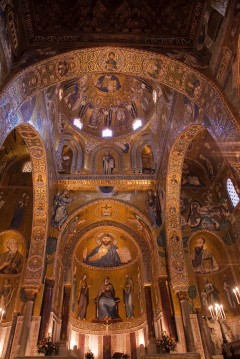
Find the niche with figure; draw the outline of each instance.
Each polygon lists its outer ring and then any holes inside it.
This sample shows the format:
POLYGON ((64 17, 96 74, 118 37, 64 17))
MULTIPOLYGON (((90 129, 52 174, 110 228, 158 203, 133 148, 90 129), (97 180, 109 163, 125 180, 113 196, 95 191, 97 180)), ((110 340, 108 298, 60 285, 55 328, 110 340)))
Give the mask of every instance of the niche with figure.
POLYGON ((26 247, 25 242, 23 238, 20 233, 14 230, 7 230, 0 233, 0 298, 0 308, 1 306, 0 319, 2 321, 10 321, 12 318, 12 314, 14 310, 15 305, 15 301, 17 297, 18 286, 20 282, 20 278, 24 265, 25 258, 26 254, 26 247))
POLYGON ((62 149, 61 155, 59 159, 58 167, 58 171, 59 173, 63 173, 70 174, 72 165, 73 153, 70 147, 66 145, 64 145, 62 149))
POLYGON ((155 171, 155 165, 153 153, 152 149, 150 145, 145 145, 142 150, 141 156, 142 162, 142 173, 145 174, 153 174, 155 171))
POLYGON ((95 167, 94 172, 99 174, 108 175, 112 176, 113 175, 119 174, 119 169, 121 172, 119 160, 119 155, 115 149, 109 148, 103 148, 103 149, 99 151, 96 157, 95 163, 94 165, 95 167))

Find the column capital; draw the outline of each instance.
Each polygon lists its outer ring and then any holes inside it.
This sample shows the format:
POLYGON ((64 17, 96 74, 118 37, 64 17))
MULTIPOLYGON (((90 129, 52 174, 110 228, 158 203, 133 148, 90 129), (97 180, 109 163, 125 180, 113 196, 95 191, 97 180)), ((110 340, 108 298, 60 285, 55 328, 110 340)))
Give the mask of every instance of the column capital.
POLYGON ((64 287, 64 291, 66 294, 67 295, 71 293, 71 290, 72 286, 68 284, 67 283, 64 287))
POLYGON ((23 291, 24 290, 27 302, 28 301, 32 301, 34 302, 38 293, 39 289, 40 288, 32 287, 34 288, 26 287, 22 287, 23 291))
POLYGON ((178 297, 180 302, 183 301, 189 301, 189 297, 187 291, 179 291, 177 294, 178 297))
POLYGON ((20 313, 17 311, 15 311, 12 313, 12 317, 13 319, 17 317, 20 313))
POLYGON ((53 288, 55 283, 55 280, 51 278, 45 278, 45 281, 44 282, 46 287, 53 288))
POLYGON ((158 282, 160 286, 165 285, 166 285, 166 282, 168 278, 167 276, 161 276, 158 278, 158 282))

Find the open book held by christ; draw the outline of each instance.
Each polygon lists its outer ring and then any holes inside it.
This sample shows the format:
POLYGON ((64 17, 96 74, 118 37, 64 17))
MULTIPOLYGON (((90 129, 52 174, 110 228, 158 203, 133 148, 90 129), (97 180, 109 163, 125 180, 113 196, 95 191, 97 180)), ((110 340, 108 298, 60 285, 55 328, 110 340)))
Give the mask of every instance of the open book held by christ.
POLYGON ((119 248, 115 251, 118 253, 121 263, 125 263, 123 264, 130 262, 132 258, 131 259, 131 255, 127 247, 122 247, 124 248, 119 248))

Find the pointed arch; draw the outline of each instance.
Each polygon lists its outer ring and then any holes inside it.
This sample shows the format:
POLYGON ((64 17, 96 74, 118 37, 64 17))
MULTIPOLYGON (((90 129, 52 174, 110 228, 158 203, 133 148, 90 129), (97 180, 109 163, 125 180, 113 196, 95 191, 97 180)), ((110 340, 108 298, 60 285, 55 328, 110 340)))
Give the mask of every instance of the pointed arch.
POLYGON ((44 274, 45 267, 44 263, 48 226, 48 184, 47 179, 48 170, 45 146, 36 130, 30 124, 23 124, 16 127, 16 129, 24 140, 28 148, 32 165, 33 196, 34 200, 31 239, 29 253, 24 278, 24 287, 39 288, 42 282, 42 278, 44 274), (35 268, 30 264, 36 263, 35 268), (39 235, 38 240, 36 239, 37 233, 39 235))
POLYGON ((69 135, 65 135, 61 137, 58 147, 56 157, 57 161, 60 161, 61 156, 63 148, 65 145, 69 147, 72 151, 73 155, 71 166, 71 173, 73 174, 78 173, 81 171, 82 165, 83 153, 82 149, 80 145, 74 138, 69 135))
MULTIPOLYGON (((124 202, 124 201, 108 199, 109 200, 96 200, 74 211, 68 218, 62 227, 59 236, 57 248, 57 252, 63 262, 65 279, 67 278, 67 272, 70 268, 72 262, 72 258, 75 246, 79 240, 83 236, 88 232, 97 227, 109 226, 116 227, 123 231, 129 233, 139 246, 143 260, 144 266, 144 280, 149 283, 152 273, 151 264, 148 259, 151 254, 154 250, 156 244, 155 235, 152 229, 149 221, 144 214, 134 207, 124 202), (106 204, 115 208, 119 206, 126 209, 127 212, 131 214, 134 220, 129 222, 127 216, 124 221, 120 222, 118 215, 106 217, 96 216, 96 220, 89 223, 85 222, 83 227, 81 227, 81 221, 84 221, 84 213, 96 211, 96 206, 100 207, 106 204), (73 232, 73 228, 77 229, 77 223, 80 223, 79 228, 73 232), (139 218, 135 220, 135 214, 139 218)), ((56 271, 56 261, 54 271, 56 271)))
POLYGON ((227 178, 226 185, 227 190, 228 194, 233 206, 236 207, 238 205, 239 201, 240 201, 239 196, 231 179, 229 178, 227 178))
POLYGON ((196 125, 192 125, 182 132, 176 139, 170 151, 166 181, 166 224, 167 244, 167 248, 171 281, 175 292, 186 291, 188 287, 188 275, 185 263, 182 240, 176 241, 176 234, 180 240, 182 238, 180 218, 180 202, 181 184, 182 168, 186 151, 189 145, 197 135, 205 130, 204 126, 196 125))
POLYGON ((144 146, 149 145, 151 148, 153 152, 154 161, 156 162, 157 154, 156 147, 154 143, 153 138, 152 136, 148 134, 141 137, 134 145, 132 151, 132 172, 135 173, 142 173, 142 161, 141 154, 144 147, 144 146))

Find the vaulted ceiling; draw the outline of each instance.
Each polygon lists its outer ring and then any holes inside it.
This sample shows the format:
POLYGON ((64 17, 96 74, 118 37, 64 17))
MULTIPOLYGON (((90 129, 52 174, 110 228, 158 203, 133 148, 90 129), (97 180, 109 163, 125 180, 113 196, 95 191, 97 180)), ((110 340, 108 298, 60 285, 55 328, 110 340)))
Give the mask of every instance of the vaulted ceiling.
MULTIPOLYGON (((100 46, 121 46, 154 51, 176 56, 181 60, 185 55, 190 53, 194 58, 193 62, 205 64, 206 50, 202 51, 203 44, 207 29, 202 21, 204 12, 208 1, 204 0, 136 0, 88 0, 54 1, 47 0, 43 2, 35 0, 13 0, 13 6, 6 5, 6 16, 9 35, 13 44, 13 53, 18 63, 21 57, 21 65, 25 66, 36 61, 67 50, 100 46), (16 35, 12 29, 12 21, 16 22, 16 35)), ((216 24, 216 18, 213 23, 216 24)))
POLYGON ((120 45, 156 49, 173 47, 182 48, 192 48, 196 39, 204 1, 202 0, 181 0, 177 1, 171 0, 117 0, 113 1, 109 0, 73 0, 66 3, 64 0, 54 1, 49 0, 42 2, 35 0, 24 0, 22 3, 22 10, 24 14, 24 20, 30 45, 45 45, 50 44, 54 46, 75 46, 104 45, 112 42, 116 46, 120 45))

